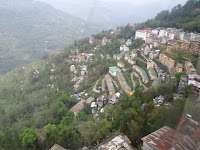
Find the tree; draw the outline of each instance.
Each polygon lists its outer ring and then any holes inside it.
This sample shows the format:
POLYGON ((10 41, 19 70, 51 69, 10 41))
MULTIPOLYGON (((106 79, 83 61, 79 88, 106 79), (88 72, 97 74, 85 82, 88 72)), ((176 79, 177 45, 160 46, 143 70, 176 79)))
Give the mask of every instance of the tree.
POLYGON ((37 137, 34 130, 32 129, 26 129, 23 134, 21 134, 22 143, 22 147, 27 149, 27 150, 31 149, 29 150, 37 150, 38 148, 37 137))

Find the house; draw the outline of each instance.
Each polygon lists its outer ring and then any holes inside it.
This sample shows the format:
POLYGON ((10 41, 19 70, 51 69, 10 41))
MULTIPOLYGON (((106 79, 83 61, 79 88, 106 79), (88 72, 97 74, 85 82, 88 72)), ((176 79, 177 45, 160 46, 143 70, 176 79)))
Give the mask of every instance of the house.
POLYGON ((142 80, 144 83, 148 83, 149 81, 149 79, 145 71, 140 67, 136 65, 133 65, 133 69, 137 71, 135 72, 138 72, 142 78, 142 80))
POLYGON ((149 58, 153 60, 154 59, 155 59, 159 57, 160 50, 152 50, 151 52, 150 50, 149 57, 149 58))
POLYGON ((93 44, 94 40, 94 38, 92 36, 89 40, 89 43, 92 44, 93 44))
POLYGON ((152 80, 156 80, 157 76, 155 69, 151 67, 151 68, 148 69, 149 75, 151 79, 152 80))
POLYGON ((159 59, 159 61, 165 65, 170 68, 173 68, 175 65, 175 61, 172 59, 168 57, 164 54, 160 54, 159 59))
MULTIPOLYGON (((186 86, 188 85, 188 80, 187 75, 182 75, 180 79, 177 92, 179 95, 184 95, 184 94, 185 90, 184 92, 186 86)), ((181 96, 181 97, 182 97, 183 96, 181 96)))
POLYGON ((127 136, 123 136, 119 134, 116 134, 112 136, 103 141, 103 142, 92 148, 90 149, 93 150, 133 150, 132 145, 131 147, 131 142, 127 136))
POLYGON ((171 46, 167 46, 166 52, 170 54, 172 53, 172 47, 171 46))
POLYGON ((125 67, 124 63, 120 62, 118 62, 117 66, 121 68, 124 68, 125 67))
POLYGON ((128 39, 126 43, 127 46, 131 46, 132 44, 132 40, 130 39, 128 39))
POLYGON ((130 95, 132 94, 132 91, 130 87, 127 83, 122 73, 121 72, 117 74, 118 80, 120 84, 123 91, 130 95))
POLYGON ((185 64, 185 71, 187 75, 190 74, 196 74, 197 72, 191 61, 186 61, 185 64))
POLYGON ((68 150, 64 148, 57 144, 55 144, 48 150, 68 150))
POLYGON ((135 35, 135 39, 141 39, 146 41, 147 35, 147 31, 141 30, 137 30, 135 35))
POLYGON ((137 58, 137 49, 133 49, 131 52, 131 57, 135 58, 136 56, 137 58))
POLYGON ((70 68, 70 72, 76 72, 76 69, 74 65, 71 65, 70 68))
POLYGON ((119 99, 116 94, 112 94, 114 95, 109 95, 108 98, 108 102, 109 104, 113 104, 113 105, 119 102, 119 99))
POLYGON ((129 58, 128 61, 128 63, 132 65, 136 64, 136 58, 129 58))
POLYGON ((82 99, 82 100, 75 105, 70 109, 70 111, 75 113, 76 115, 76 113, 81 111, 82 109, 83 111, 85 100, 82 99))
POLYGON ((160 96, 153 99, 154 100, 154 104, 158 106, 162 105, 164 102, 164 96, 160 95, 160 96))
POLYGON ((144 54, 147 55, 150 53, 152 46, 148 44, 149 45, 146 45, 144 50, 144 54))
POLYGON ((176 72, 183 72, 183 68, 184 69, 182 64, 178 63, 177 62, 176 68, 176 72))
POLYGON ((197 145, 193 139, 191 139, 191 137, 173 129, 166 126, 165 126, 160 129, 142 138, 143 144, 143 145, 142 149, 145 150, 182 150, 193 150, 197 149, 197 145))
POLYGON ((115 66, 111 67, 109 67, 109 73, 113 76, 115 77, 117 74, 117 73, 121 72, 121 69, 115 66))
POLYGON ((107 86, 108 87, 109 95, 111 95, 115 94, 115 88, 113 84, 112 79, 108 73, 105 77, 107 86))
POLYGON ((168 33, 165 29, 161 29, 159 33, 159 37, 167 37, 168 33))
POLYGON ((125 57, 123 58, 127 61, 130 57, 130 55, 128 51, 126 54, 125 52, 125 57))
POLYGON ((188 77, 188 85, 193 85, 194 86, 194 90, 197 91, 197 94, 200 90, 200 75, 198 74, 189 74, 188 77))
POLYGON ((120 45, 120 50, 121 52, 125 52, 129 51, 129 47, 125 46, 127 45, 122 45, 121 47, 120 45))
POLYGON ((121 60, 124 56, 125 54, 125 52, 121 52, 121 53, 117 55, 117 60, 121 60))
POLYGON ((154 61, 150 60, 148 60, 147 63, 147 69, 152 68, 156 65, 155 64, 154 61))

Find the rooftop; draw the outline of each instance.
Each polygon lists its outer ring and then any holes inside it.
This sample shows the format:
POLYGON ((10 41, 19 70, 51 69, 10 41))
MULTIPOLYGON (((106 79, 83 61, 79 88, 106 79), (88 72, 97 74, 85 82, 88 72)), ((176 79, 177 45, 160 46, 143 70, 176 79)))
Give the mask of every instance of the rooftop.
POLYGON ((109 70, 112 72, 120 72, 122 70, 116 66, 112 66, 114 67, 109 67, 109 70))
POLYGON ((149 68, 149 72, 150 71, 152 76, 157 76, 156 72, 154 68, 149 68))
POLYGON ((130 139, 129 141, 128 137, 120 135, 117 135, 113 136, 109 138, 95 147, 94 147, 90 150, 123 150, 121 149, 126 150, 133 150, 133 149, 130 144, 130 139))
POLYGON ((133 67, 139 69, 141 71, 142 75, 142 77, 145 79, 143 80, 148 80, 149 82, 149 79, 145 71, 140 67, 136 65, 133 65, 133 67))
POLYGON ((189 150, 193 150, 197 148, 197 146, 195 142, 187 135, 184 134, 180 132, 170 128, 166 126, 164 126, 164 127, 150 134, 143 138, 142 139, 143 142, 145 142, 152 147, 159 150, 174 150, 172 149, 181 150, 185 150, 185 149, 189 150))

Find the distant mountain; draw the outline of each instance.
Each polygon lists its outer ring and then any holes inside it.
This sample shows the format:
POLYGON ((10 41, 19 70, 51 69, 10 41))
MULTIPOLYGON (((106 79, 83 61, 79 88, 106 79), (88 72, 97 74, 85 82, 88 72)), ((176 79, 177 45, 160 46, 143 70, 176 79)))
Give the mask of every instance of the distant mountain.
POLYGON ((104 28, 97 25, 91 25, 84 21, 78 18, 62 12, 45 3, 39 2, 32 0, 0 0, 0 74, 3 74, 11 70, 16 67, 38 60, 64 48, 66 46, 70 44, 74 41, 90 35, 93 33, 101 31, 104 28))

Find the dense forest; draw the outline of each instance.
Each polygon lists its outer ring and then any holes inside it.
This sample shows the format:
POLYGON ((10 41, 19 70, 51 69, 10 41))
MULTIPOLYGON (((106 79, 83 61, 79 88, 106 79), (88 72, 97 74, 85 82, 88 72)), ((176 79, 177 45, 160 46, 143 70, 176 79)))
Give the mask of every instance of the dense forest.
POLYGON ((143 26, 148 27, 169 27, 182 28, 187 31, 194 32, 200 32, 200 1, 198 0, 188 0, 184 6, 180 5, 180 4, 174 7, 171 11, 165 10, 157 14, 157 15, 154 19, 150 19, 144 23, 143 22, 143 26))
MULTIPOLYGON (((185 88, 184 98, 173 101, 172 93, 176 92, 180 78, 183 73, 176 73, 173 78, 166 83, 162 83, 156 87, 152 87, 145 91, 143 87, 138 85, 134 94, 131 97, 126 94, 122 94, 119 103, 110 107, 106 107, 104 112, 99 114, 100 119, 95 119, 91 114, 91 110, 90 105, 85 104, 84 109, 79 113, 75 115, 68 110, 78 102, 72 95, 79 92, 86 90, 89 95, 97 98, 99 95, 92 93, 92 88, 97 80, 107 73, 109 66, 116 65, 116 61, 112 59, 101 58, 101 55, 107 56, 108 55, 112 57, 115 54, 121 52, 119 48, 121 44, 119 39, 126 39, 133 38, 136 30, 145 27, 143 26, 156 27, 161 25, 172 28, 173 24, 168 24, 164 20, 170 20, 175 23, 175 15, 177 18, 180 10, 189 12, 195 16, 196 10, 200 1, 189 0, 185 6, 179 6, 171 12, 160 13, 154 20, 150 20, 145 23, 134 26, 128 25, 124 27, 119 27, 114 35, 110 31, 102 31, 101 33, 92 35, 95 39, 93 44, 89 44, 89 37, 75 42, 64 50, 41 61, 18 68, 0 77, 0 150, 46 150, 56 143, 68 149, 76 150, 85 146, 91 147, 97 144, 109 136, 117 132, 128 136, 132 142, 132 145, 139 150, 141 146, 141 138, 166 125, 175 129, 182 114, 186 111, 193 116, 195 120, 200 121, 199 115, 200 111, 200 107, 193 102, 188 100, 188 96, 192 91, 190 85, 185 88), (100 47, 93 58, 87 62, 80 62, 74 65, 79 69, 84 64, 88 66, 88 73, 86 78, 81 84, 77 91, 74 90, 72 80, 73 76, 69 69, 71 64, 71 56, 76 54, 77 48, 80 53, 92 53, 94 48, 103 37, 109 38, 112 42, 100 47), (163 105, 160 107, 156 107, 153 102, 153 98, 161 95, 165 96, 165 102, 170 102, 170 105, 163 105), (174 10, 174 16, 169 17, 174 10), (164 19, 162 14, 166 14, 164 19)), ((144 41, 140 40, 134 40, 130 49, 141 47, 144 41)), ((173 27, 183 27, 195 20, 194 16, 192 20, 188 20, 183 23, 177 22, 173 27)), ((189 24, 188 28, 194 31, 189 24)), ((185 17, 180 14, 180 17, 185 17)))

